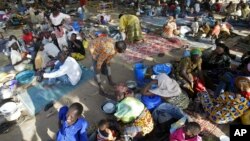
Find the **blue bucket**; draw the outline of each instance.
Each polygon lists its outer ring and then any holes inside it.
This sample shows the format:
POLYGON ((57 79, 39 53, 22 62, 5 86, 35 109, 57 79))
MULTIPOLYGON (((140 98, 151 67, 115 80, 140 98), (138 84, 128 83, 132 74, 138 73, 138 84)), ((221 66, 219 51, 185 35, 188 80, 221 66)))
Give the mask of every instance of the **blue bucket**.
POLYGON ((141 87, 143 87, 145 84, 145 79, 144 79, 147 68, 143 63, 136 63, 134 66, 134 76, 138 86, 141 87))
POLYGON ((26 70, 21 72, 16 75, 16 80, 19 82, 17 83, 23 84, 27 84, 31 82, 34 78, 35 74, 35 72, 30 70, 26 70))
POLYGON ((152 111, 158 106, 162 103, 162 100, 160 96, 142 96, 141 99, 142 103, 146 106, 148 110, 152 111))
POLYGON ((167 64, 158 64, 154 66, 153 69, 154 74, 157 75, 161 73, 166 73, 168 75, 171 71, 171 66, 170 66, 167 64))
POLYGON ((80 31, 80 27, 77 21, 74 21, 72 25, 72 26, 74 29, 74 30, 79 32, 80 31))

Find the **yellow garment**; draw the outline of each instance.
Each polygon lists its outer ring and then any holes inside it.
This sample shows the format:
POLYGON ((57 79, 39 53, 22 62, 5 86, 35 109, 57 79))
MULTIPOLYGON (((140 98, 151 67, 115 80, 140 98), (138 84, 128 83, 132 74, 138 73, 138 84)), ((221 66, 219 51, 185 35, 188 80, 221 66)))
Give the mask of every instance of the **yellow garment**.
POLYGON ((141 29, 140 22, 139 18, 137 16, 126 14, 128 15, 122 15, 124 16, 120 17, 119 25, 120 31, 126 33, 127 36, 126 37, 128 41, 132 42, 137 40, 141 40, 142 38, 142 33, 141 29))
POLYGON ((242 124, 245 125, 250 125, 250 109, 248 109, 241 117, 242 124))
POLYGON ((85 56, 79 53, 71 53, 71 55, 75 60, 80 61, 78 60, 82 60, 86 57, 85 56))
POLYGON ((248 19, 246 18, 250 17, 249 13, 250 15, 250 9, 247 5, 247 8, 243 9, 242 10, 242 18, 244 19, 248 19))
POLYGON ((137 17, 133 15, 123 15, 120 19, 119 23, 119 27, 121 32, 125 32, 126 28, 130 25, 132 25, 136 22, 139 21, 138 17, 137 17))
POLYGON ((85 49, 88 48, 89 44, 89 41, 87 40, 83 40, 83 46, 85 49))

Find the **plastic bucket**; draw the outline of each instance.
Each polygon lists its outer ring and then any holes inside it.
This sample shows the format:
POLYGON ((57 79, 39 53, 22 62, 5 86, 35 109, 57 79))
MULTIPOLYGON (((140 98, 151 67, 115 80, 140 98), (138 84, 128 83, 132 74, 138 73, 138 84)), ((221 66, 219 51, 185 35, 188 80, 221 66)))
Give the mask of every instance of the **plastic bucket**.
POLYGON ((147 68, 143 63, 136 63, 134 66, 134 75, 136 82, 139 87, 143 87, 145 84, 145 80, 144 79, 147 68))
POLYGON ((171 66, 167 64, 158 64, 154 66, 153 69, 154 74, 157 75, 161 73, 166 73, 168 75, 171 71, 171 66))
POLYGON ((142 103, 146 106, 148 110, 152 111, 158 106, 162 103, 162 100, 160 96, 142 96, 141 99, 142 103))

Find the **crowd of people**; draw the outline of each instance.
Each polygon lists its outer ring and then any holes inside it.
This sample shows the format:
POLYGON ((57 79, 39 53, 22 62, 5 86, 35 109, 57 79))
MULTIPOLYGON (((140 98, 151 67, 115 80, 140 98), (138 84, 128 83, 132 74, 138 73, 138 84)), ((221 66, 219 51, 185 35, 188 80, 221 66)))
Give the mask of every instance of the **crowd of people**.
MULTIPOLYGON (((52 86, 56 84, 71 85, 73 86, 78 84, 82 77, 82 69, 79 61, 85 59, 89 49, 100 94, 105 94, 105 89, 102 84, 101 75, 106 75, 111 86, 114 86, 115 94, 116 110, 113 114, 113 119, 101 119, 95 132, 90 135, 86 132, 89 125, 86 119, 82 117, 84 109, 80 103, 74 103, 68 107, 67 105, 60 108, 59 113, 57 141, 117 141, 142 140, 160 131, 164 134, 168 134, 167 138, 171 141, 202 141, 200 133, 207 130, 211 134, 221 137, 226 134, 221 133, 219 129, 213 126, 214 130, 210 130, 206 125, 200 124, 200 118, 203 118, 217 124, 224 124, 232 122, 238 118, 243 116, 250 108, 250 53, 247 52, 242 56, 240 64, 237 68, 233 68, 231 63, 232 59, 228 48, 225 43, 221 41, 220 35, 224 32, 230 35, 232 27, 227 21, 227 18, 221 21, 216 21, 213 26, 208 23, 200 25, 198 16, 205 13, 207 18, 212 15, 207 11, 212 10, 217 12, 221 12, 225 11, 227 16, 231 19, 249 21, 249 6, 241 1, 236 7, 231 1, 225 9, 222 8, 222 4, 217 1, 213 4, 208 0, 203 2, 187 0, 183 4, 173 0, 166 5, 163 4, 162 9, 151 12, 150 16, 159 14, 168 15, 167 23, 163 27, 162 36, 167 39, 180 35, 175 19, 186 14, 191 15, 195 17, 191 27, 191 32, 194 38, 209 37, 216 39, 216 49, 212 51, 206 50, 202 52, 200 49, 193 49, 179 61, 172 63, 171 74, 162 73, 157 75, 153 73, 152 68, 148 68, 144 77, 150 80, 141 90, 140 94, 134 94, 133 90, 123 83, 115 84, 112 78, 111 67, 111 60, 116 54, 125 52, 128 44, 143 42, 143 36, 139 18, 135 15, 123 13, 119 15, 119 29, 123 36, 123 40, 117 41, 107 36, 103 36, 92 39, 87 46, 85 44, 87 36, 81 31, 76 31, 71 25, 72 17, 64 12, 63 6, 59 3, 55 3, 50 7, 50 11, 30 5, 24 7, 24 4, 20 4, 18 9, 12 7, 10 19, 11 23, 15 23, 15 20, 21 22, 23 19, 16 15, 23 14, 28 21, 26 25, 23 29, 23 34, 20 39, 13 35, 6 39, 0 33, 0 45, 4 46, 3 51, 10 59, 15 72, 19 72, 29 69, 36 71, 37 81, 43 83, 44 86, 52 86), (143 96, 153 97, 157 96, 162 99, 162 103, 153 109, 148 109, 142 99, 143 96), (189 111, 203 116, 198 118, 191 116, 189 111), (186 118, 183 123, 174 127, 169 125, 175 125, 176 121, 181 121, 186 118), (240 9, 242 15, 237 14, 240 9)), ((86 1, 81 1, 80 7, 85 8, 86 1)), ((102 17, 100 24, 108 24, 103 22, 104 17, 102 17)), ((157 1, 158 7, 161 1, 157 1)), ((139 8, 141 3, 137 2, 139 8)))

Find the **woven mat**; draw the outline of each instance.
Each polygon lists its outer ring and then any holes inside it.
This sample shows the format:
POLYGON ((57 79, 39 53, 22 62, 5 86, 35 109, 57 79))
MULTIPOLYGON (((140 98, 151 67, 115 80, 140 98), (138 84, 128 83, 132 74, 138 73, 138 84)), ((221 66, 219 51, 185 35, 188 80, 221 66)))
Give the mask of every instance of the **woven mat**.
POLYGON ((119 55, 124 60, 129 63, 134 63, 139 62, 143 60, 147 60, 151 58, 154 55, 156 55, 160 53, 165 53, 173 49, 182 47, 186 43, 177 38, 169 39, 168 40, 159 36, 152 35, 148 35, 148 34, 144 36, 144 42, 141 43, 129 44, 127 49, 125 53, 119 55))

